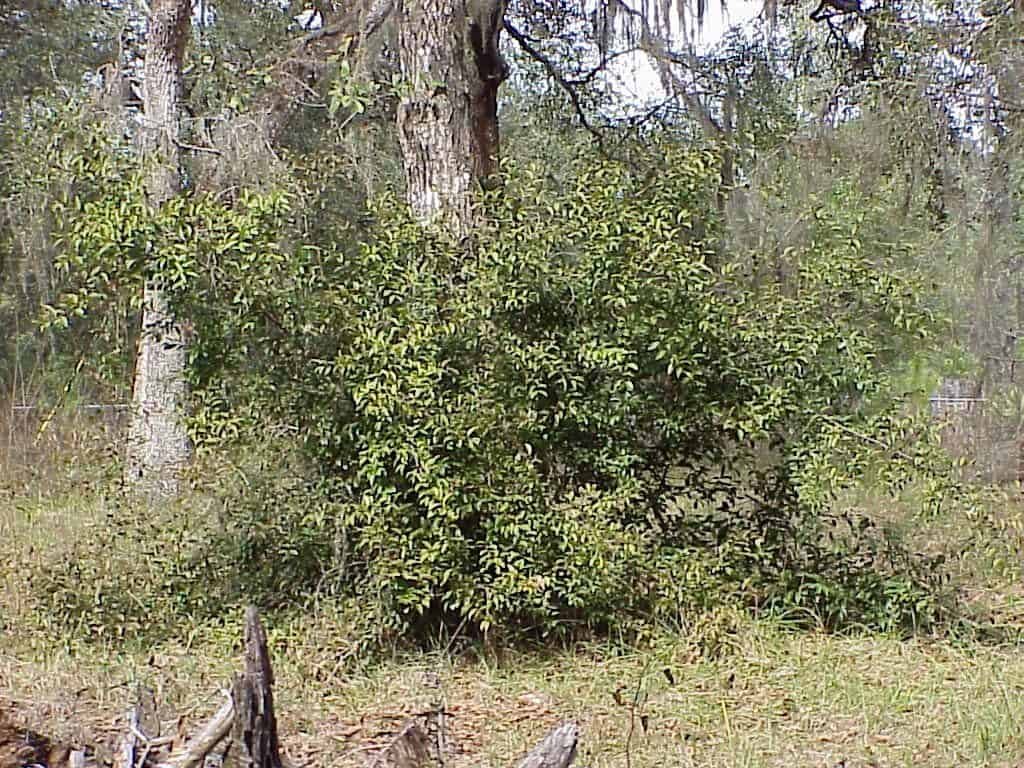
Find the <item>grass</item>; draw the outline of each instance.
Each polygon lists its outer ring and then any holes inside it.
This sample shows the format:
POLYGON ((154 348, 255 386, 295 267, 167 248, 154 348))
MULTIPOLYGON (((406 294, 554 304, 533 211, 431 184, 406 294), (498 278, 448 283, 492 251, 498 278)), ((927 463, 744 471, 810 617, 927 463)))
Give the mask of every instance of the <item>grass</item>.
MULTIPOLYGON (((569 718, 579 721, 583 736, 577 764, 591 768, 827 766, 1019 766, 1024 760, 1024 645, 946 637, 906 639, 868 634, 845 636, 794 631, 777 621, 757 620, 722 609, 684 634, 656 630, 642 649, 610 640, 559 647, 505 649, 472 645, 445 652, 400 652, 365 663, 351 657, 354 646, 349 619, 326 605, 312 614, 267 616, 277 679, 277 698, 285 750, 299 764, 360 767, 406 717, 445 702, 453 751, 446 763, 449 768, 509 765, 556 723, 569 718)), ((13 710, 19 720, 55 737, 113 746, 122 728, 120 717, 137 682, 153 687, 168 719, 180 713, 196 724, 218 706, 220 692, 239 664, 239 616, 182 628, 177 637, 143 648, 108 640, 81 644, 31 613, 40 609, 23 574, 61 553, 74 538, 95 530, 86 524, 106 515, 105 503, 97 494, 30 494, 20 490, 0 497, 0 684, 0 708, 13 710)), ((961 570, 975 599, 996 607, 1003 627, 1024 628, 1020 583, 1021 505, 994 502, 969 525, 945 519, 928 522, 933 536, 958 538, 961 570)))
MULTIPOLYGON (((684 638, 661 635, 645 651, 624 653, 613 645, 586 645, 552 651, 402 655, 353 673, 335 667, 313 637, 345 629, 322 620, 303 644, 275 646, 278 704, 286 751, 299 762, 356 767, 407 717, 444 700, 451 715, 451 738, 459 750, 448 760, 451 766, 506 766, 553 725, 566 718, 577 719, 584 733, 579 763, 594 768, 627 765, 638 766, 953 766, 1012 766, 1024 759, 1024 657, 1019 648, 796 633, 771 623, 750 621, 737 625, 728 647, 716 659, 701 658, 684 638)), ((168 642, 145 653, 118 653, 110 647, 36 649, 36 654, 0 654, 0 686, 39 726, 64 737, 95 741, 97 733, 112 743, 121 728, 117 720, 136 680, 152 685, 169 712, 183 712, 198 720, 218 706, 217 692, 238 663, 227 642, 168 642)))

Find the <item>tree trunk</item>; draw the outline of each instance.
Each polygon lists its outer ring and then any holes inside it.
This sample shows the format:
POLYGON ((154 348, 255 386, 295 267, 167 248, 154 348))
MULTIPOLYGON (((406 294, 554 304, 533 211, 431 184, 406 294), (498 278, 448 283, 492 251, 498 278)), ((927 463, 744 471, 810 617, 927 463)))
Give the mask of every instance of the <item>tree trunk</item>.
MULTIPOLYGON (((152 498, 166 498, 177 493, 180 471, 190 460, 192 447, 180 418, 186 403, 188 392, 185 376, 187 357, 187 337, 182 324, 169 305, 159 275, 149 275, 144 288, 141 332, 137 351, 135 377, 127 447, 126 478, 128 485, 152 498)), ((150 206, 158 208, 181 192, 180 136, 183 88, 182 63, 189 27, 191 0, 152 0, 147 32, 143 85, 144 123, 142 134, 142 157, 148 168, 147 191, 150 206)))
POLYGON ((504 4, 501 0, 401 0, 399 24, 399 58, 409 89, 398 109, 398 126, 407 180, 407 197, 414 214, 423 221, 439 221, 458 236, 468 235, 473 225, 473 202, 477 186, 496 170, 499 146, 497 107, 497 89, 507 75, 507 67, 499 52, 499 37, 503 22, 504 4))

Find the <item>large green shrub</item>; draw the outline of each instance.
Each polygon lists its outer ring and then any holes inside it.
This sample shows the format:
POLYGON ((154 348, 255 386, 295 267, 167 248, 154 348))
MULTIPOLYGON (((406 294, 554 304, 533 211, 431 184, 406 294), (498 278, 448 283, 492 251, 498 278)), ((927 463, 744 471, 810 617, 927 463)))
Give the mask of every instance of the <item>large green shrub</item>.
MULTIPOLYGON (((550 627, 566 619, 609 624, 651 609, 659 594, 699 604, 724 584, 761 584, 765 596, 795 580, 785 599, 801 594, 811 566, 826 564, 815 554, 828 497, 844 483, 835 465, 825 484, 806 476, 851 442, 888 441, 898 422, 884 416, 887 366, 930 324, 916 285, 897 268, 898 247, 860 242, 853 193, 842 186, 819 214, 819 233, 800 258, 798 279, 753 288, 727 270, 707 266, 716 231, 713 209, 716 162, 701 152, 674 152, 656 174, 639 180, 614 163, 580 166, 571 189, 551 190, 538 175, 520 170, 487 203, 487 219, 470 242, 454 243, 408 219, 398 204, 381 204, 376 238, 357 247, 299 251, 297 258, 258 261, 217 258, 203 270, 234 277, 235 303, 223 306, 224 283, 194 307, 202 339, 238 338, 241 346, 211 355, 203 386, 223 387, 225 370, 247 370, 262 415, 293 426, 320 467, 358 553, 344 577, 370 590, 402 620, 466 620, 482 628, 509 621, 550 627)), ((876 549, 859 542, 856 556, 812 576, 849 582, 830 588, 852 616, 875 599, 872 584, 889 578, 876 549)), ((899 624, 923 595, 913 586, 878 619, 899 624)), ((820 601, 820 589, 807 591, 809 606, 820 601)))
POLYGON ((120 230, 111 205, 73 220, 70 264, 94 263, 113 227, 122 257, 150 247, 160 257, 137 260, 132 276, 157 265, 196 328, 194 433, 201 447, 236 439, 298 442, 314 468, 304 480, 325 502, 279 526, 265 509, 231 530, 250 544, 241 562, 261 574, 269 567, 261 552, 311 553, 277 590, 355 592, 372 599, 385 623, 404 628, 436 624, 541 628, 618 625, 655 613, 674 616, 733 591, 765 605, 810 612, 829 625, 858 620, 893 627, 927 618, 932 606, 926 578, 903 567, 902 555, 855 521, 840 538, 822 535, 832 496, 851 479, 846 469, 865 470, 864 449, 907 457, 905 424, 891 414, 886 370, 929 326, 919 287, 900 268, 898 246, 862 240, 865 220, 883 209, 859 209, 854 187, 840 185, 820 207, 812 242, 787 258, 799 268, 784 281, 750 283, 717 255, 714 269, 716 160, 704 152, 669 150, 657 171, 639 176, 612 162, 581 163, 569 188, 554 189, 538 171, 516 170, 484 202, 483 223, 466 242, 418 225, 394 200, 378 203, 373 238, 319 246, 287 244, 290 210, 284 197, 246 197, 231 206, 195 196, 120 230), (336 541, 344 541, 344 564, 331 561, 336 541))

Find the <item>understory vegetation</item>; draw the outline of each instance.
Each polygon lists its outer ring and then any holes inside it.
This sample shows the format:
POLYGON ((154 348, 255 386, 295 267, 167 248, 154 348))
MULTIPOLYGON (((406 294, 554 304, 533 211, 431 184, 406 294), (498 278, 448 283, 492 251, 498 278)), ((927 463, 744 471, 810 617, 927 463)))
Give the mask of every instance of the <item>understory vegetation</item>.
POLYGON ((838 495, 870 478, 883 490, 914 486, 920 515, 968 500, 930 425, 900 400, 903 359, 924 354, 943 322, 912 260, 915 232, 891 232, 886 219, 903 192, 895 183, 868 191, 841 174, 819 195, 808 231, 786 251, 786 277, 766 279, 753 267, 770 256, 753 251, 744 262, 725 258, 716 202, 719 157, 711 151, 652 145, 641 175, 624 163, 580 159, 555 182, 530 166, 505 168, 502 188, 482 200, 487 220, 467 243, 416 223, 388 196, 372 204, 364 232, 324 244, 283 237, 296 217, 295 195, 274 189, 226 203, 206 194, 187 195, 151 214, 131 168, 94 132, 83 150, 62 143, 52 167, 76 174, 58 209, 63 289, 46 311, 50 327, 94 326, 94 339, 111 338, 120 319, 97 308, 129 304, 154 269, 191 325, 192 435, 204 458, 193 500, 184 500, 167 516, 144 513, 127 498, 112 504, 107 537, 93 538, 33 578, 50 614, 90 632, 161 633, 186 616, 212 616, 248 600, 275 607, 326 599, 358 600, 381 636, 433 637, 440 630, 504 635, 639 631, 649 621, 683 624, 710 607, 731 603, 832 630, 860 626, 900 632, 929 628, 957 609, 938 554, 914 553, 870 516, 838 504, 838 495), (137 573, 102 555, 113 533, 114 548, 139 561, 137 573))
MULTIPOLYGON (((446 701, 454 750, 446 762, 454 766, 507 765, 557 721, 572 717, 583 729, 580 760, 601 768, 623 765, 628 751, 632 765, 752 766, 910 764, 935 768, 956 764, 1007 766, 1023 751, 1020 708, 1014 703, 1022 671, 1018 637, 1024 613, 1019 587, 1024 518, 1019 501, 991 497, 982 516, 938 515, 903 532, 915 547, 958 551, 949 569, 978 612, 976 625, 964 622, 953 632, 905 637, 869 631, 828 632, 719 605, 690 617, 686 624, 649 624, 643 637, 614 634, 573 642, 521 643, 514 647, 439 633, 421 651, 391 643, 383 654, 359 606, 327 601, 270 611, 267 621, 275 668, 278 713, 285 747, 291 759, 355 767, 403 718, 446 701)), ((168 578, 169 564, 182 544, 159 523, 133 537, 118 532, 116 503, 76 491, 48 498, 5 500, 0 517, 0 557, 22 567, 4 570, 1 681, 5 708, 56 738, 116 747, 124 702, 138 682, 154 688, 168 711, 207 713, 219 705, 211 692, 237 669, 239 610, 190 614, 172 601, 177 589, 189 589, 193 612, 210 582, 168 578), (116 573, 122 591, 105 590, 104 600, 123 595, 137 621, 149 626, 174 614, 176 625, 141 643, 122 636, 107 615, 71 628, 56 613, 38 614, 40 597, 25 580, 68 554, 102 550, 104 557, 80 561, 85 583, 112 586, 116 573), (99 536, 107 543, 82 547, 99 536)), ((886 507, 877 496, 848 497, 849 505, 868 511, 886 507)), ((891 520, 910 520, 906 508, 889 507, 891 520)), ((177 520, 178 531, 198 520, 177 520)))
POLYGON ((1022 7, 965 0, 925 9, 898 0, 815 20, 791 2, 705 46, 676 36, 663 8, 516 1, 498 6, 489 42, 476 19, 449 44, 472 42, 472 100, 411 58, 418 0, 379 20, 368 5, 152 0, 146 8, 179 11, 174 126, 154 126, 154 88, 142 89, 149 23, 130 3, 85 0, 0 10, 0 408, 0 717, 48 701, 39 719, 72 740, 122 711, 124 685, 153 684, 179 712, 228 674, 244 607, 258 605, 271 635, 288 751, 321 765, 357 765, 397 718, 451 703, 456 765, 501 765, 555 721, 573 715, 586 731, 580 762, 593 768, 674 765, 1017 765, 1024 757, 1020 696, 1024 561, 1024 387, 1024 235, 1022 7), (143 493, 129 432, 163 408, 185 449, 163 496, 143 493), (157 358, 180 353, 183 368, 160 382, 162 404, 138 395, 157 358), (619 63, 643 56, 654 72, 644 94, 624 93, 619 63), (429 145, 471 103, 473 132, 429 145), (331 16, 319 33, 299 12, 331 16), (86 707, 95 723, 61 722, 86 707))

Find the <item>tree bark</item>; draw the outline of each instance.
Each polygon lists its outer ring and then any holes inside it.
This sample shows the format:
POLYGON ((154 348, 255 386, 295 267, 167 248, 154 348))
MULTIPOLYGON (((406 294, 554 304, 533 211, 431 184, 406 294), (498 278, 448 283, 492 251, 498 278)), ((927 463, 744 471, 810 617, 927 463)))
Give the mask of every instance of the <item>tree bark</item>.
POLYGON ((400 0, 399 57, 409 90, 398 108, 398 125, 407 181, 407 197, 414 214, 424 222, 439 221, 458 237, 467 236, 473 227, 473 203, 477 186, 496 171, 499 147, 497 90, 509 71, 499 52, 499 37, 503 22, 504 2, 496 0, 400 0))
MULTIPOLYGON (((177 494, 180 472, 191 459, 192 447, 181 419, 188 395, 185 373, 187 358, 187 336, 183 325, 170 306, 159 275, 149 275, 144 286, 141 333, 138 345, 126 461, 126 480, 129 486, 152 498, 165 498, 177 494)), ((189 27, 191 0, 152 0, 147 32, 143 86, 144 124, 141 138, 143 159, 148 167, 146 185, 150 205, 157 209, 182 191, 180 138, 183 90, 182 63, 189 27)))

